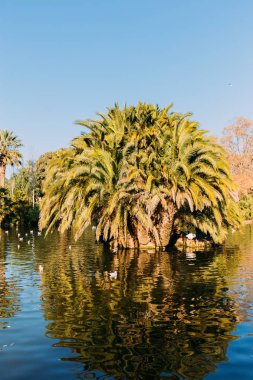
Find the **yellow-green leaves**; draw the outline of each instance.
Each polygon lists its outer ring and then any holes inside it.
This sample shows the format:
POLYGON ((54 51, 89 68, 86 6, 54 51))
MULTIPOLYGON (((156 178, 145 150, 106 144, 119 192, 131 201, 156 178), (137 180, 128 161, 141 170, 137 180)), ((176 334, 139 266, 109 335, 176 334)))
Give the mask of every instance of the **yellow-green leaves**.
POLYGON ((41 204, 41 227, 51 228, 57 225, 61 232, 72 227, 77 239, 88 225, 93 224, 97 226, 96 233, 97 239, 111 242, 114 246, 137 247, 143 244, 154 247, 168 244, 175 224, 180 220, 198 228, 218 242, 224 239, 228 225, 239 224, 239 216, 233 201, 228 201, 234 188, 223 149, 210 137, 206 136, 206 131, 199 129, 198 124, 190 119, 191 114, 169 113, 171 105, 163 109, 149 104, 140 103, 135 107, 125 107, 121 110, 118 105, 108 110, 108 114, 100 114, 98 119, 77 123, 89 129, 88 133, 75 138, 72 142, 72 148, 58 151, 48 166, 44 186, 45 195, 41 204))

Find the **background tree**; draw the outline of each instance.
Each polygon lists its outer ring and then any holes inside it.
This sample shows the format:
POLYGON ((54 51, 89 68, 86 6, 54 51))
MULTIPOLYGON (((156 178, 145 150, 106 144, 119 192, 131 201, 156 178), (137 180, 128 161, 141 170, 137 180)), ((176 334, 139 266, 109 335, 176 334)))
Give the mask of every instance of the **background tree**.
POLYGON ((6 130, 0 130, 0 188, 5 186, 5 178, 6 166, 9 165, 13 165, 17 166, 21 164, 21 160, 22 156, 19 150, 19 149, 22 145, 20 140, 17 136, 13 135, 13 132, 10 132, 6 130))
POLYGON ((47 152, 39 157, 34 166, 34 171, 37 189, 37 194, 39 198, 43 195, 42 190, 42 183, 44 182, 46 173, 46 169, 51 159, 53 158, 54 154, 53 152, 47 152))
POLYGON ((0 188, 0 226, 6 215, 12 211, 12 203, 10 198, 6 189, 2 188, 0 188))
POLYGON ((39 191, 34 168, 34 162, 30 160, 25 164, 27 165, 22 166, 18 172, 13 174, 7 182, 7 187, 11 195, 13 200, 24 200, 34 205, 37 195, 39 191))
POLYGON ((221 140, 222 144, 227 152, 228 158, 235 181, 238 183, 240 194, 244 195, 248 193, 253 190, 253 179, 252 175, 253 169, 253 121, 243 117, 239 117, 235 119, 233 124, 226 127, 223 131, 223 137, 221 140))
POLYGON ((38 201, 40 193, 40 189, 38 185, 34 168, 34 161, 28 161, 25 165, 20 168, 17 172, 12 174, 10 178, 6 182, 6 193, 8 190, 8 198, 10 199, 10 203, 7 209, 6 208, 7 213, 5 215, 3 222, 6 224, 16 224, 16 223, 28 226, 32 226, 37 225, 39 217, 38 201))

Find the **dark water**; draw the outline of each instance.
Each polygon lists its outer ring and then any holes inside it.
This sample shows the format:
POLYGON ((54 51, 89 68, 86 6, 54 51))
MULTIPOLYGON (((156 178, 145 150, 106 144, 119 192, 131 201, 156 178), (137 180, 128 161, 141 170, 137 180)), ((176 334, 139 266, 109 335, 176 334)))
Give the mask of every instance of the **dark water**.
POLYGON ((15 228, 7 234, 2 231, 0 245, 0 380, 54 379, 253 379, 253 226, 245 226, 241 231, 230 236, 225 247, 216 251, 204 252, 158 252, 148 251, 111 254, 103 251, 103 247, 94 243, 94 231, 88 231, 84 237, 76 243, 68 236, 52 235, 46 238, 23 230, 24 242, 19 242, 15 228))

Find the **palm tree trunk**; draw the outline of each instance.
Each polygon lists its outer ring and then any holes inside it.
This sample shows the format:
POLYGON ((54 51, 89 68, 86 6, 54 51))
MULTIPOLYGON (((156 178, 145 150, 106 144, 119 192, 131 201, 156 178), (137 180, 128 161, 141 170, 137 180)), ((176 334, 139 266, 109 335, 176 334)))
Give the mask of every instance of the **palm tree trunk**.
POLYGON ((155 226, 155 231, 147 231, 145 227, 139 222, 133 218, 132 220, 133 232, 133 237, 131 237, 131 242, 128 238, 127 248, 138 248, 142 249, 155 248, 160 248, 168 246, 171 236, 173 228, 176 209, 172 202, 168 202, 167 209, 161 208, 158 212, 160 217, 155 226), (154 233, 156 230, 156 234, 154 233))
POLYGON ((131 249, 136 248, 138 245, 136 241, 136 239, 132 238, 134 237, 129 234, 131 233, 127 233, 127 237, 126 241, 123 242, 123 245, 121 241, 119 245, 120 246, 124 246, 122 247, 127 248, 131 249))
POLYGON ((174 218, 176 210, 175 207, 173 203, 169 203, 168 206, 167 210, 162 210, 161 214, 161 219, 157 228, 159 232, 160 242, 161 242, 161 246, 164 247, 168 245, 170 240, 174 222, 174 218))
MULTIPOLYGON (((138 221, 133 216, 131 219, 131 234, 129 231, 127 234, 126 241, 120 238, 117 242, 117 246, 130 249, 134 248, 145 249, 149 249, 160 248, 168 246, 171 236, 174 224, 174 220, 176 209, 172 202, 168 202, 166 210, 162 207, 157 211, 159 215, 159 219, 155 224, 153 231, 147 231, 145 227, 138 221)), ((114 242, 112 242, 112 247, 114 247, 114 242)))
POLYGON ((137 235, 138 243, 140 248, 153 248, 156 246, 154 237, 150 235, 144 227, 139 223, 138 222, 137 229, 137 235))
POLYGON ((0 164, 0 188, 4 188, 5 186, 5 176, 6 166, 2 164, 1 166, 0 164))

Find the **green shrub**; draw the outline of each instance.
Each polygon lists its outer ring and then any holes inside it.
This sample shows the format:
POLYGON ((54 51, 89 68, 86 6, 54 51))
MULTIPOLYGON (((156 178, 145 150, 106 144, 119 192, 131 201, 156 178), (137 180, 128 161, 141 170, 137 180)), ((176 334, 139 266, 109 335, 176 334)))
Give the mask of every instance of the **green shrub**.
POLYGON ((249 194, 244 196, 240 199, 239 204, 240 208, 242 212, 242 215, 245 220, 248 220, 253 219, 253 195, 251 194, 249 194))

